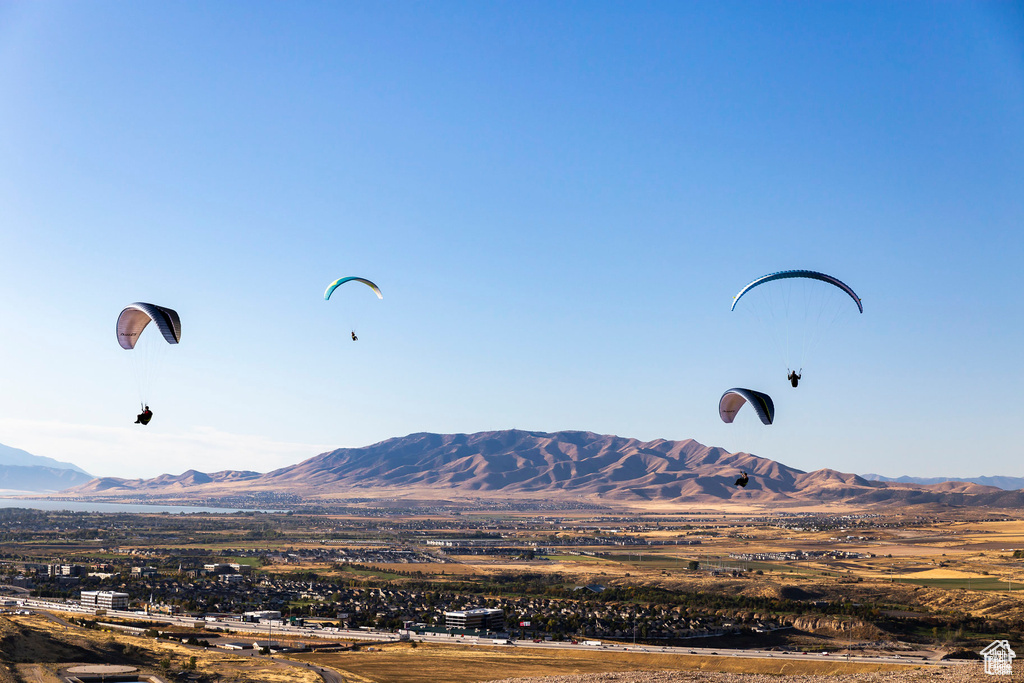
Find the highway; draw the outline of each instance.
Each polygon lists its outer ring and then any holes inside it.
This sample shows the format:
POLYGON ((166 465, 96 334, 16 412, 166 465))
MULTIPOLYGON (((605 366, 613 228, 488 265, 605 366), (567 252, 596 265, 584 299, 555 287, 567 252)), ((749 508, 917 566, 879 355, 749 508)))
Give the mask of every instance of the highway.
MULTIPOLYGON (((39 614, 67 628, 82 628, 71 623, 55 612, 66 612, 71 611, 86 614, 94 614, 94 610, 88 610, 72 604, 50 601, 18 598, 24 604, 18 605, 27 612, 39 614)), ((283 658, 275 658, 262 655, 253 650, 239 652, 241 656, 265 657, 271 660, 277 665, 311 670, 319 675, 325 683, 346 683, 345 679, 337 671, 311 663, 304 663, 283 658)), ((118 617, 124 615, 137 619, 140 615, 134 612, 129 612, 110 610, 106 616, 118 617)), ((192 646, 185 644, 188 649, 203 649, 198 646, 192 646)), ((187 620, 194 624, 196 620, 187 620)))
MULTIPOLYGON (((412 635, 417 642, 502 648, 535 648, 549 650, 594 650, 657 654, 786 659, 790 660, 819 661, 827 658, 860 663, 881 663, 923 666, 957 666, 968 662, 964 660, 935 661, 918 655, 882 654, 877 655, 825 653, 806 653, 798 651, 772 651, 756 649, 741 649, 677 646, 631 645, 620 643, 603 642, 599 645, 582 642, 519 640, 497 643, 491 638, 442 634, 412 635)), ((209 621, 200 619, 167 615, 142 614, 131 611, 106 610, 105 616, 136 620, 143 619, 182 627, 193 628, 199 625, 207 630, 234 633, 257 634, 258 639, 284 638, 310 641, 315 639, 384 642, 399 642, 402 636, 392 632, 358 629, 319 628, 311 626, 274 625, 235 621, 209 621)), ((94 616, 95 609, 82 607, 76 603, 9 596, 8 600, 17 600, 22 607, 50 611, 76 612, 94 616)))

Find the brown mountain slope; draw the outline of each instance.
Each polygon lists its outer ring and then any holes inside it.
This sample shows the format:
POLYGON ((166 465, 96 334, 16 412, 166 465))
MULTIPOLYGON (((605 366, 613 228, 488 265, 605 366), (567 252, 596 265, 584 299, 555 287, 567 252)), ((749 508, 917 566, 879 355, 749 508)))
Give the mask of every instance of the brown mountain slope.
POLYGON ((75 496, 150 495, 183 494, 197 497, 263 491, 313 496, 367 496, 488 497, 558 498, 630 503, 654 502, 701 503, 721 502, 786 504, 826 502, 859 503, 936 503, 1010 506, 1024 504, 1024 494, 981 485, 952 482, 928 485, 873 481, 827 468, 807 473, 764 458, 702 445, 695 441, 640 440, 576 431, 549 433, 507 430, 469 434, 414 434, 365 447, 338 449, 263 475, 226 471, 208 475, 192 470, 178 476, 165 475, 149 480, 98 479, 64 493, 75 496), (746 489, 733 485, 741 470, 751 475, 746 489))
POLYGON ((95 493, 109 494, 119 492, 131 493, 145 491, 161 491, 173 488, 178 489, 206 485, 248 481, 259 478, 261 474, 257 472, 227 470, 210 474, 189 470, 179 476, 164 474, 151 479, 127 479, 112 477, 100 477, 64 492, 85 496, 95 493))
POLYGON ((357 449, 339 449, 264 475, 257 484, 286 488, 298 484, 321 490, 362 490, 380 488, 429 488, 447 492, 521 494, 557 494, 614 499, 666 500, 697 497, 730 498, 735 489, 732 484, 742 469, 762 484, 748 487, 751 491, 758 488, 771 497, 783 496, 801 472, 775 462, 746 454, 734 454, 690 440, 677 442, 662 440, 647 442, 586 432, 543 433, 509 430, 471 434, 416 434, 357 449))

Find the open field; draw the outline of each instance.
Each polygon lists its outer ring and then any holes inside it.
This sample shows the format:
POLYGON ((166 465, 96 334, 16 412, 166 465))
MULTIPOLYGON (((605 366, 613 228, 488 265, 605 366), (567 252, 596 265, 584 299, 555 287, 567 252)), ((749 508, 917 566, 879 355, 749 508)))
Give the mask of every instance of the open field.
POLYGON ((474 683, 497 678, 632 671, 670 671, 679 670, 796 675, 854 673, 900 670, 908 667, 889 665, 847 664, 839 660, 818 662, 786 661, 767 658, 758 659, 649 654, 622 652, 569 650, 552 652, 531 649, 447 646, 419 644, 416 648, 406 644, 353 652, 294 656, 301 661, 310 661, 337 669, 351 683, 474 683))
MULTIPOLYGON (((596 557, 585 555, 553 555, 541 560, 528 561, 497 558, 455 557, 459 564, 416 566, 414 570, 433 575, 462 576, 485 576, 498 572, 526 572, 576 577, 577 583, 604 582, 629 579, 662 582, 708 583, 686 567, 690 561, 698 561, 702 569, 711 570, 719 566, 724 570, 739 568, 751 572, 759 571, 769 578, 805 583, 828 584, 838 581, 859 581, 882 585, 901 583, 973 591, 1000 591, 1011 593, 1024 589, 1024 570, 1009 554, 993 553, 984 558, 971 554, 949 553, 940 563, 954 568, 939 568, 936 562, 927 556, 882 557, 860 560, 841 560, 761 561, 730 558, 727 552, 709 552, 710 546, 701 553, 672 550, 645 551, 641 554, 610 553, 604 548, 595 546, 581 548, 601 555, 596 557)), ((394 566, 374 566, 382 574, 394 566)), ((406 571, 414 568, 404 564, 406 571)))
MULTIPOLYGON (((269 575, 284 575, 311 572, 324 577, 336 577, 340 579, 362 579, 399 580, 404 577, 394 571, 417 571, 421 565, 379 563, 369 567, 359 567, 342 564, 314 563, 300 563, 283 565, 269 565, 262 567, 261 571, 269 575)), ((460 565, 434 565, 434 567, 449 567, 455 571, 463 569, 460 565)))
MULTIPOLYGON (((781 677, 774 674, 741 674, 705 672, 621 672, 605 674, 575 675, 540 678, 510 678, 488 683, 776 683, 781 677)), ((992 678, 984 675, 980 663, 972 666, 952 668, 941 672, 924 670, 911 670, 887 672, 845 674, 803 675, 793 678, 787 677, 782 680, 793 680, 802 683, 921 683, 938 680, 944 683, 969 683, 992 678)), ((999 680, 1008 683, 1024 681, 1024 674, 1015 673, 1011 676, 1000 676, 999 680)))

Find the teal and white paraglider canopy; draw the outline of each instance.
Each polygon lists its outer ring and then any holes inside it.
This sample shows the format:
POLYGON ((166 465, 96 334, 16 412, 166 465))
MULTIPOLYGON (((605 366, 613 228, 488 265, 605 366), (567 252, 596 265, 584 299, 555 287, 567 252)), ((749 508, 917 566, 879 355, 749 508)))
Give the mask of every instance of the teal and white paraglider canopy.
POLYGON ((854 310, 862 314, 864 309, 860 297, 849 285, 832 275, 814 270, 794 269, 767 274, 751 281, 734 296, 730 309, 758 324, 758 332, 754 340, 758 346, 774 346, 786 365, 787 375, 795 387, 802 370, 824 340, 828 337, 831 329, 855 317, 854 310))
POLYGON ((350 277, 344 277, 334 281, 327 288, 324 295, 325 300, 329 300, 333 292, 341 285, 351 281, 359 282, 364 284, 371 288, 376 294, 379 299, 383 299, 382 293, 377 285, 367 279, 359 277, 352 276, 350 277))
POLYGON ((861 314, 863 311, 862 302, 853 289, 835 277, 820 272, 809 270, 789 270, 769 274, 761 277, 746 285, 734 298, 731 310, 735 310, 737 304, 744 295, 752 289, 766 283, 782 279, 799 278, 818 280, 835 286, 847 293, 854 300, 861 314))

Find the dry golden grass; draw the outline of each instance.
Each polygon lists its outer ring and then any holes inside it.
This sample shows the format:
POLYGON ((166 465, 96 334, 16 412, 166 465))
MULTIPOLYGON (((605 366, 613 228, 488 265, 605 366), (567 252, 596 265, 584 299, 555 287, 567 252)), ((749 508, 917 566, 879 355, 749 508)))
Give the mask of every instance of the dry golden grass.
POLYGON ((368 651, 298 655, 294 659, 313 662, 336 669, 351 683, 472 683, 503 678, 629 671, 679 670, 797 675, 873 672, 906 669, 897 665, 849 664, 839 661, 802 661, 765 658, 757 659, 621 652, 566 650, 552 651, 530 648, 480 646, 476 647, 421 644, 414 648, 404 644, 368 651))
POLYGON ((576 575, 598 575, 602 573, 621 576, 627 572, 636 571, 629 566, 615 561, 598 560, 584 555, 577 558, 560 558, 554 561, 528 562, 512 562, 505 560, 498 560, 491 562, 481 561, 476 557, 475 561, 452 565, 439 565, 446 574, 459 575, 484 575, 500 572, 527 571, 533 573, 556 573, 576 575))
POLYGON ((0 683, 22 683, 23 679, 15 674, 12 670, 14 666, 13 664, 7 664, 0 662, 0 683))
POLYGON ((978 573, 947 569, 927 569, 929 570, 918 571, 910 573, 904 573, 904 578, 913 578, 920 579, 924 578, 933 579, 941 579, 980 578, 984 578, 984 575, 978 573))
POLYGON ((64 683, 58 675, 39 664, 17 664, 16 668, 22 679, 28 683, 64 683))
POLYGON ((27 664, 18 667, 23 679, 37 683, 52 683, 48 675, 54 675, 59 668, 80 661, 97 661, 97 653, 101 661, 129 645, 141 651, 141 657, 155 663, 163 659, 170 659, 174 668, 178 668, 192 657, 196 657, 198 673, 210 676, 220 674, 222 681, 259 681, 263 683, 320 683, 320 677, 313 672, 279 663, 263 657, 241 657, 207 649, 189 648, 177 642, 78 628, 68 628, 43 616, 33 615, 0 620, 0 632, 16 647, 15 658, 27 664), (27 666, 30 661, 35 667, 27 666))
MULTIPOLYGON (((436 575, 445 574, 445 575, 460 576, 479 574, 487 574, 495 571, 494 567, 486 567, 480 564, 454 563, 447 563, 445 564, 438 564, 424 565, 420 571, 436 575)), ((530 571, 536 571, 531 565, 530 571)))

